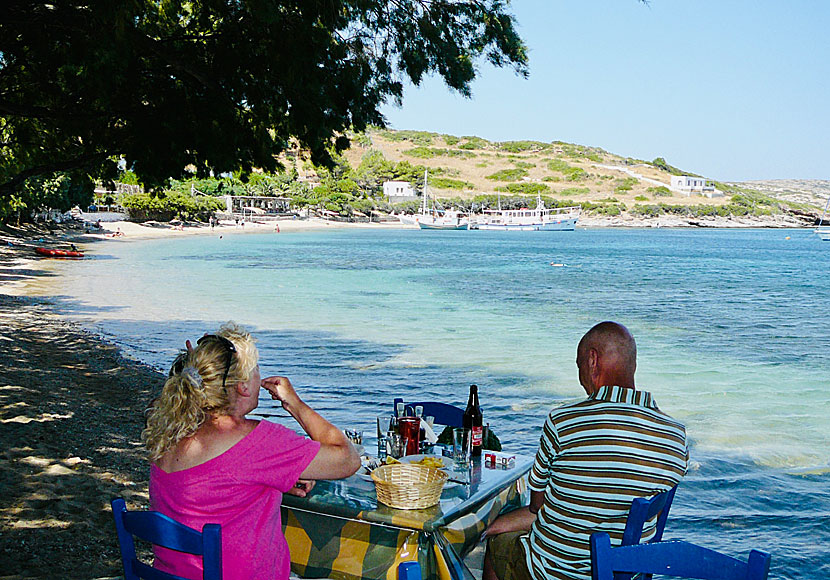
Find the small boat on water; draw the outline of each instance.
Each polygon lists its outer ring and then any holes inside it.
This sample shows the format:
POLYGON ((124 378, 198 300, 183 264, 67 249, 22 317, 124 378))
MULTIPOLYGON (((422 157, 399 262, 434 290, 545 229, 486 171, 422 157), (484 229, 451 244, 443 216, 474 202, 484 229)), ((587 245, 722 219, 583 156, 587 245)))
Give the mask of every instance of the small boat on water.
POLYGON ((438 229, 445 230, 465 230, 469 229, 469 221, 466 215, 456 211, 449 210, 443 212, 435 211, 431 214, 421 216, 418 222, 419 228, 430 230, 438 229))
POLYGON ((452 210, 444 210, 437 207, 434 201, 432 208, 428 208, 427 173, 425 172, 424 182, 423 201, 420 213, 416 215, 416 220, 420 229, 427 230, 465 230, 469 229, 469 220, 467 216, 460 212, 452 210))
POLYGON ((483 215, 476 223, 471 225, 471 229, 488 230, 527 231, 571 231, 575 229, 575 225, 581 213, 581 206, 576 206, 561 208, 545 208, 540 196, 537 196, 537 205, 535 209, 525 208, 514 210, 504 210, 500 208, 496 210, 485 210, 483 215))
POLYGON ((65 257, 80 258, 84 257, 84 253, 81 251, 73 250, 53 249, 41 247, 36 247, 35 252, 41 255, 48 257, 65 257))
POLYGON ((409 225, 414 226, 418 225, 420 214, 409 215, 407 214, 400 214, 396 217, 398 217, 399 222, 404 225, 409 225))

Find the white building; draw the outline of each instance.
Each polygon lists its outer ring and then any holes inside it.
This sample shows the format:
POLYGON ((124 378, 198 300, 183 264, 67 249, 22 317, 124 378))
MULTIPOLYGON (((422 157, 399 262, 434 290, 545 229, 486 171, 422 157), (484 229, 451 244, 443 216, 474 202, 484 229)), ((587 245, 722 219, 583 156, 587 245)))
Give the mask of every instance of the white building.
POLYGON ((697 194, 708 197, 723 197, 724 193, 716 189, 713 182, 700 177, 684 176, 671 176, 670 189, 684 194, 688 196, 693 194, 697 194))
POLYGON ((383 185, 383 192, 390 202, 391 203, 397 203, 415 200, 419 197, 413 189, 411 184, 406 181, 386 181, 383 185))

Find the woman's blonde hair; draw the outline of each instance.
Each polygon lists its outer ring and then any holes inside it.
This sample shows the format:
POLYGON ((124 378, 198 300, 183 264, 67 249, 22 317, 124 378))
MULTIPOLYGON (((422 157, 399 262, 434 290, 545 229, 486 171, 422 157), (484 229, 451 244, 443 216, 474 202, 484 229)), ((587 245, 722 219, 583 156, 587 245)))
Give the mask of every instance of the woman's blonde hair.
POLYGON ((210 415, 220 415, 227 414, 236 397, 231 394, 236 384, 249 380, 258 363, 258 351, 250 334, 241 327, 232 322, 227 322, 215 334, 202 337, 193 351, 181 353, 175 360, 159 397, 153 401, 147 411, 147 422, 141 436, 151 460, 156 461, 169 450, 176 446, 181 440, 194 434, 210 415))

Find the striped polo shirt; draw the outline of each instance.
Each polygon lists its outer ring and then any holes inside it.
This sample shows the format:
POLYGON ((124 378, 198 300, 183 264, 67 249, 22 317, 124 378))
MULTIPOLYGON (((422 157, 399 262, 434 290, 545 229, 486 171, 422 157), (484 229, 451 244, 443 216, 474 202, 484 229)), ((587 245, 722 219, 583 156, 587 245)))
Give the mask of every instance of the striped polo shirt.
MULTIPOLYGON (((533 491, 544 492, 544 502, 528 535, 522 538, 531 576, 536 580, 585 580, 591 577, 589 536, 595 532, 608 532, 614 545, 620 544, 631 502, 634 498, 652 496, 673 487, 686 472, 688 453, 684 426, 659 410, 648 392, 614 386, 604 386, 585 400, 553 409, 545 423, 534 465, 529 477, 529 486, 533 491)), ((656 517, 645 524, 642 540, 647 541, 654 536, 656 517)))

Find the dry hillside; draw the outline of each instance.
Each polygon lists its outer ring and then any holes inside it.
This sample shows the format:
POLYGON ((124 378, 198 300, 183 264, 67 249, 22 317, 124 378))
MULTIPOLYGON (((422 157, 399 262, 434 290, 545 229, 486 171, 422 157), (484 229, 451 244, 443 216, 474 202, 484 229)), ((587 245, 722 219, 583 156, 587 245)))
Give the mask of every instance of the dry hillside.
POLYGON ((458 137, 415 131, 373 130, 366 134, 366 138, 356 138, 346 156, 352 166, 357 168, 364 154, 373 149, 379 151, 390 161, 407 161, 430 168, 430 192, 439 197, 453 197, 470 198, 481 193, 509 192, 535 194, 534 188, 543 189, 542 194, 577 202, 618 200, 630 206, 636 203, 699 204, 720 205, 727 202, 730 196, 712 199, 701 196, 689 196, 668 191, 671 173, 646 162, 618 156, 597 148, 559 142, 547 143, 525 141, 491 142, 475 137, 458 137))

